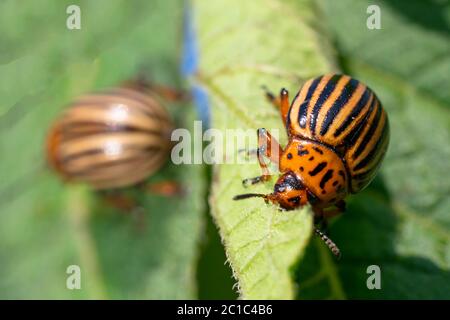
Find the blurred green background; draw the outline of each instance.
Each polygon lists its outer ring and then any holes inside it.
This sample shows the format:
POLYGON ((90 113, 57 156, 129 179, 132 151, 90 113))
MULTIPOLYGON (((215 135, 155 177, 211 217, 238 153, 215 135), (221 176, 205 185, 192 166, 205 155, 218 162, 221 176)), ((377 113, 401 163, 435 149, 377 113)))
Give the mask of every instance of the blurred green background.
MULTIPOLYGON (((143 72, 156 82, 176 87, 182 86, 179 74, 179 60, 182 36, 183 4, 177 1, 27 1, 22 3, 7 1, 1 3, 1 93, 4 98, 0 108, 1 151, 0 212, 0 298, 194 298, 197 294, 196 267, 206 219, 207 168, 200 166, 175 167, 168 165, 150 181, 169 179, 180 181, 188 191, 184 198, 173 198, 136 194, 145 210, 145 230, 136 229, 137 220, 132 216, 105 206, 96 194, 77 186, 67 186, 47 169, 44 160, 44 141, 47 128, 64 106, 76 95, 102 88, 114 86, 143 72), (66 268, 70 265, 80 265, 82 273, 82 290, 67 290, 66 285, 66 268), (81 7, 81 30, 66 29, 66 6, 75 3, 81 7)), ((195 116, 193 105, 170 105, 170 109, 179 126, 189 128, 195 116)), ((137 193, 131 189, 127 193, 137 193)))
MULTIPOLYGON (((68 187, 46 168, 43 151, 46 130, 65 104, 79 94, 115 85, 143 71, 159 83, 189 89, 190 82, 180 73, 180 61, 183 50, 184 11, 190 3, 176 0, 127 1, 123 0, 67 1, 7 1, 0 2, 0 173, 0 299, 68 299, 83 298, 128 299, 237 298, 231 271, 225 260, 224 250, 209 213, 207 200, 212 169, 202 165, 177 167, 169 164, 151 180, 176 179, 188 187, 188 194, 183 198, 172 199, 140 194, 131 188, 127 192, 137 197, 146 210, 145 232, 136 231, 134 218, 103 205, 97 195, 80 186, 68 187), (82 290, 67 290, 66 285, 66 268, 73 264, 82 266, 82 290), (81 7, 81 30, 67 30, 66 7, 75 3, 81 7)), ((333 43, 331 50, 342 71, 364 81, 377 93, 389 114, 391 129, 391 144, 380 174, 370 187, 350 199, 347 213, 331 225, 331 236, 345 251, 345 257, 338 263, 324 258, 316 248, 321 245, 315 238, 310 242, 304 257, 292 273, 297 284, 298 298, 450 299, 450 145, 450 7, 448 1, 376 1, 381 9, 381 30, 370 30, 366 27, 367 7, 373 2, 364 0, 314 1, 314 10, 307 22, 320 37, 325 37, 333 43), (382 272, 382 290, 368 290, 366 267, 372 264, 380 265, 382 272)), ((190 128, 194 119, 201 118, 193 105, 172 104, 169 108, 180 127, 190 128)), ((308 1, 285 0, 291 14, 296 15, 308 1)), ((233 15, 238 8, 231 9, 219 15, 233 15)), ((195 20, 195 2, 190 8, 195 20)))

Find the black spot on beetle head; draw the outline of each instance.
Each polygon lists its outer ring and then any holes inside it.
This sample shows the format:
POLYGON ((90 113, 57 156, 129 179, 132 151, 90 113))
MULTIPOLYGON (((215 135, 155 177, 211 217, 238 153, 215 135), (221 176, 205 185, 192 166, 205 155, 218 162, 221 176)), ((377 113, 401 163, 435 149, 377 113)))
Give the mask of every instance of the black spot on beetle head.
POLYGON ((277 193, 281 193, 285 191, 286 189, 286 185, 278 183, 277 182, 274 186, 274 192, 277 193))
POLYGON ((300 197, 299 196, 295 196, 288 199, 288 201, 292 203, 294 205, 298 205, 300 201, 300 197))
POLYGON ((300 190, 304 188, 303 184, 301 182, 294 173, 288 173, 283 176, 282 177, 282 181, 281 183, 287 187, 296 190, 300 190))
POLYGON ((296 208, 305 203, 306 199, 306 188, 293 172, 288 172, 280 176, 274 187, 274 191, 271 195, 272 201, 278 203, 283 209, 288 210, 292 210, 296 208))

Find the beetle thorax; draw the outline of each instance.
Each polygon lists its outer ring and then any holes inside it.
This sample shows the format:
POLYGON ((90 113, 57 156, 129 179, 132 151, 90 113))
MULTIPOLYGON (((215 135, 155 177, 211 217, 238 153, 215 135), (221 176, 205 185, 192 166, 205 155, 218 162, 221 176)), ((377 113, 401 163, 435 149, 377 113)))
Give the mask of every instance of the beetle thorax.
POLYGON ((344 162, 335 151, 328 147, 313 141, 296 138, 292 138, 282 154, 280 161, 280 168, 281 172, 291 172, 295 173, 311 194, 310 202, 316 200, 318 206, 327 206, 344 198, 348 192, 348 177, 344 162))

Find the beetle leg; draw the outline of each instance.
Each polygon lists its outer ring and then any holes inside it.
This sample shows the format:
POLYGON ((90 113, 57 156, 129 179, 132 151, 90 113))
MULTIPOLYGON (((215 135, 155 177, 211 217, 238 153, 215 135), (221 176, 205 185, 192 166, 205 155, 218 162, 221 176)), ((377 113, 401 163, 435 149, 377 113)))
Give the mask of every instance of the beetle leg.
MULTIPOLYGON (((103 201, 109 206, 118 210, 123 213, 128 214, 135 220, 135 226, 138 231, 144 231, 146 223, 146 212, 147 210, 140 206, 136 200, 132 195, 128 194, 121 190, 109 190, 105 191, 99 191, 99 194, 103 201)), ((162 181, 149 184, 145 182, 137 185, 136 187, 144 191, 149 193, 168 197, 173 196, 180 196, 184 195, 184 191, 180 184, 174 181, 162 181)))
POLYGON ((314 225, 316 226, 322 231, 326 234, 328 234, 328 222, 324 217, 322 213, 322 211, 321 210, 319 215, 314 207, 313 210, 315 212, 314 219, 314 225))
POLYGON ((146 228, 147 218, 146 211, 143 207, 139 206, 135 198, 131 196, 120 190, 109 190, 107 191, 100 191, 99 193, 102 199, 107 205, 116 209, 121 213, 129 215, 133 221, 133 225, 135 229, 139 232, 143 232, 146 228))
POLYGON ((148 79, 142 75, 140 75, 135 78, 124 82, 123 86, 133 89, 143 91, 148 91, 155 94, 168 101, 175 102, 185 102, 190 100, 191 98, 189 93, 185 91, 168 86, 155 83, 148 79))
POLYGON ((174 102, 185 102, 190 101, 191 97, 189 93, 185 91, 171 87, 167 86, 159 85, 152 83, 149 86, 150 90, 154 92, 158 95, 162 97, 163 99, 174 102))
POLYGON ((283 122, 284 123, 286 123, 286 120, 290 105, 289 102, 289 94, 287 90, 285 88, 281 89, 279 97, 277 97, 264 86, 262 87, 265 92, 265 95, 268 101, 280 112, 283 122))
POLYGON ((328 234, 328 219, 327 221, 328 216, 326 211, 321 208, 313 207, 314 215, 314 220, 315 230, 315 234, 321 238, 321 239, 327 246, 334 255, 339 259, 341 255, 340 251, 337 245, 331 239, 328 234))
POLYGON ((264 162, 264 157, 269 158, 272 163, 279 165, 279 159, 281 155, 282 150, 278 142, 270 134, 265 128, 261 128, 257 130, 258 140, 258 144, 257 155, 259 164, 262 170, 262 175, 256 177, 243 180, 244 186, 252 185, 260 182, 264 182, 269 180, 272 176, 265 161, 264 162))
POLYGON ((321 238, 321 239, 330 250, 335 256, 338 260, 339 258, 340 260, 341 254, 339 247, 335 244, 333 240, 330 239, 330 237, 320 230, 316 228, 315 229, 315 234, 321 238))
POLYGON ((179 183, 175 181, 171 181, 167 180, 168 181, 164 181, 152 183, 143 183, 139 185, 139 189, 140 188, 152 194, 164 196, 168 197, 177 196, 181 196, 185 194, 185 190, 183 188, 179 183))
POLYGON ((339 200, 341 201, 338 201, 335 205, 338 209, 340 212, 340 213, 344 213, 346 209, 346 202, 343 200, 339 200))
POLYGON ((323 210, 323 217, 326 219, 328 219, 336 216, 345 212, 346 206, 346 204, 344 200, 340 200, 342 201, 338 201, 335 205, 336 208, 329 210, 323 210))
POLYGON ((289 111, 290 106, 289 99, 289 95, 288 91, 284 88, 280 90, 280 111, 282 119, 284 124, 286 124, 287 115, 289 111))
POLYGON ((250 149, 245 149, 243 148, 238 150, 238 154, 241 155, 243 154, 246 158, 247 159, 251 158, 249 157, 253 157, 257 156, 257 150, 256 148, 250 149))
MULTIPOLYGON (((136 200, 133 196, 124 192, 120 190, 109 190, 107 191, 100 191, 99 193, 105 203, 112 207, 117 209, 123 212, 132 212, 134 209, 139 208, 138 202, 136 200)), ((163 181, 149 184, 145 182, 137 185, 139 189, 152 194, 170 197, 171 196, 180 196, 184 194, 184 191, 180 184, 174 181, 163 181)))
POLYGON ((281 103, 280 99, 275 96, 264 84, 261 88, 264 90, 265 96, 268 101, 278 110, 280 109, 280 105, 281 103))
POLYGON ((247 178, 242 181, 243 185, 246 187, 250 185, 253 185, 261 182, 265 182, 271 179, 272 175, 265 173, 263 173, 263 175, 251 178, 247 178))
POLYGON ((318 223, 322 221, 323 220, 325 221, 340 214, 344 213, 346 208, 346 204, 344 200, 340 200, 342 201, 338 201, 335 205, 336 208, 330 209, 331 210, 326 210, 321 208, 313 207, 313 210, 315 214, 315 218, 317 222, 318 223))
POLYGON ((129 195, 128 195, 123 192, 115 190, 108 191, 100 191, 99 193, 101 197, 106 204, 123 212, 130 212, 134 209, 138 207, 135 199, 129 195))

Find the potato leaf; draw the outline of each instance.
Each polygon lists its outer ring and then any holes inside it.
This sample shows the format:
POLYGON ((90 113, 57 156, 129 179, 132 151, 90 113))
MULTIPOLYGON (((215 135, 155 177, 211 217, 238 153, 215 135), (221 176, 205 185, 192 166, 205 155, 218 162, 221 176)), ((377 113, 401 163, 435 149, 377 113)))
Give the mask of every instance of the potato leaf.
MULTIPOLYGON (((172 199, 126 190, 138 198, 143 209, 140 214, 127 214, 107 206, 97 195, 83 187, 64 184, 45 167, 44 140, 50 123, 66 104, 78 94, 116 85, 142 72, 158 82, 176 87, 178 75, 177 57, 180 47, 182 15, 182 3, 178 1, 100 1, 24 1, 20 2, 6 1, 0 4, 1 35, 0 68, 0 84, 2 100, 0 107, 0 297, 4 299, 23 298, 33 299, 94 298, 194 298, 196 294, 195 272, 205 204, 205 174, 202 166, 167 166, 149 181, 178 180, 186 189, 186 196, 172 199), (66 29, 66 7, 75 3, 81 8, 81 30, 66 29), (71 264, 81 267, 81 290, 70 290, 66 287, 67 269, 71 264)), ((192 106, 176 105, 171 108, 180 126, 190 128, 195 117, 192 106)))
MULTIPOLYGON (((195 1, 193 6, 199 44, 200 68, 195 80, 208 92, 211 105, 212 127, 225 133, 226 129, 249 130, 256 136, 256 128, 265 127, 274 134, 278 130, 282 146, 286 143, 285 133, 279 114, 265 99, 261 86, 265 85, 277 94, 282 87, 290 89, 292 99, 300 85, 302 79, 329 71, 334 68, 326 54, 327 43, 307 23, 313 11, 310 1, 302 1, 302 11, 293 12, 291 3, 272 1, 228 1, 195 1)), ((294 287, 291 274, 291 269, 304 250, 312 232, 312 216, 309 206, 294 212, 281 212, 273 205, 265 205, 261 199, 233 201, 232 196, 248 192, 270 193, 273 189, 273 182, 244 189, 241 183, 242 179, 262 174, 260 168, 255 162, 248 164, 228 163, 215 165, 210 202, 214 219, 219 229, 229 262, 233 270, 241 298, 248 299, 291 299, 294 295, 294 287)), ((224 152, 226 158, 239 159, 235 143, 225 136, 227 148, 224 152)), ((256 148, 255 139, 251 148, 256 148)))

